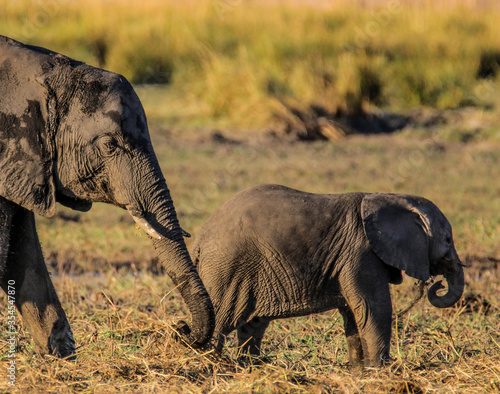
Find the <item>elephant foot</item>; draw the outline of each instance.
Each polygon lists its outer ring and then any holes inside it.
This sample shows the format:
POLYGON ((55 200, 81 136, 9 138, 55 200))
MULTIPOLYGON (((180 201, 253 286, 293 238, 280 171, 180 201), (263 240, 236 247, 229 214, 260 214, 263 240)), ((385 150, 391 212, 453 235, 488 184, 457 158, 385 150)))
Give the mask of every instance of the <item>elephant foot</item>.
POLYGON ((21 309, 24 323, 32 334, 36 350, 42 356, 48 354, 59 358, 63 358, 69 360, 75 360, 75 343, 70 325, 60 305, 50 305, 46 307, 44 312, 40 314, 40 309, 33 302, 25 302, 21 309))
POLYGON ((272 358, 264 356, 257 355, 253 355, 249 353, 244 353, 246 354, 241 354, 238 356, 236 361, 239 366, 244 367, 248 367, 257 366, 269 363, 272 361, 272 358))
POLYGON ((73 361, 76 360, 75 351, 75 343, 71 329, 68 322, 65 319, 63 322, 59 321, 55 324, 49 337, 48 345, 49 353, 54 356, 65 359, 69 361, 73 361))
POLYGON ((365 359, 365 368, 384 368, 389 367, 394 364, 396 360, 388 355, 383 355, 378 358, 374 358, 370 360, 365 359))
POLYGON ((365 365, 363 364, 354 363, 350 363, 346 365, 345 365, 350 373, 356 376, 359 375, 363 374, 365 371, 365 365))
POLYGON ((381 367, 388 367, 392 365, 397 360, 387 355, 386 355, 381 358, 381 367))

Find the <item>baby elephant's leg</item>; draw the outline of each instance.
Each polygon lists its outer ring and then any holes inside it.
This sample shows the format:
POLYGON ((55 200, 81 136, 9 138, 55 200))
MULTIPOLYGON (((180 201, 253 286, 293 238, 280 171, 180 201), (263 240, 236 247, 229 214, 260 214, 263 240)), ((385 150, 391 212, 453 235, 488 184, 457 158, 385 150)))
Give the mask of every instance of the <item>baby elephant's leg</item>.
POLYGON ((362 345, 356 322, 354 315, 350 308, 347 306, 345 307, 339 308, 339 313, 340 312, 343 318, 344 328, 348 349, 349 355, 349 364, 352 366, 358 366, 363 364, 363 352, 362 345))
POLYGON ((212 345, 215 351, 215 355, 221 356, 226 340, 227 336, 234 330, 234 326, 232 326, 226 322, 226 324, 222 324, 218 321, 217 321, 213 336, 211 342, 212 345))
POLYGON ((243 325, 242 325, 237 328, 238 344, 241 354, 248 354, 252 356, 259 356, 261 349, 261 344, 265 331, 269 324, 270 320, 260 317, 255 317, 243 325))
POLYGON ((373 260, 366 260, 364 267, 354 270, 345 270, 342 274, 340 280, 342 295, 347 302, 351 313, 347 313, 348 326, 345 334, 351 337, 350 351, 355 350, 355 354, 350 354, 350 358, 356 360, 359 356, 356 349, 360 349, 351 318, 354 318, 362 347, 362 358, 365 366, 380 366, 391 360, 389 356, 392 318, 392 308, 389 285, 389 274, 382 264, 378 264, 373 260))
POLYGON ((15 207, 14 204, 9 202, 2 197, 0 197, 0 278, 2 278, 6 270, 7 258, 9 247, 12 218, 15 211, 15 207))
POLYGON ((362 347, 362 353, 363 361, 366 366, 381 366, 390 360, 389 353, 391 332, 392 310, 388 284, 386 290, 378 289, 370 294, 354 294, 347 298, 354 317, 356 322, 362 347))

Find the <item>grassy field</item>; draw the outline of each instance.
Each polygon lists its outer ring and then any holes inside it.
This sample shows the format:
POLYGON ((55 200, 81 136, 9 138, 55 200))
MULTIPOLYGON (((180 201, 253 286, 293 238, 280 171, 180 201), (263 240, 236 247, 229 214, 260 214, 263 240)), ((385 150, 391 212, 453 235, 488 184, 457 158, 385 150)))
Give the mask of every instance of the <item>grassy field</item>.
MULTIPOLYGON (((307 317, 273 322, 263 345, 270 362, 254 368, 242 368, 234 362, 235 344, 228 345, 225 360, 215 360, 205 352, 191 350, 173 341, 171 325, 181 318, 189 318, 186 308, 168 277, 160 275, 151 243, 121 210, 98 204, 88 213, 77 216, 62 208, 55 219, 38 219, 39 232, 56 287, 73 328, 78 347, 78 360, 76 364, 34 356, 29 334, 20 326, 20 342, 17 355, 17 389, 21 392, 40 390, 47 392, 212 392, 372 392, 388 393, 498 392, 500 388, 500 223, 499 146, 489 143, 453 143, 399 136, 352 137, 339 142, 289 143, 266 137, 234 144, 215 142, 208 138, 189 139, 153 129, 153 141, 172 192, 183 227, 195 235, 204 220, 226 199, 242 188, 259 183, 274 182, 314 192, 344 192, 358 190, 415 193, 431 198, 445 213, 454 227, 457 250, 467 265, 465 300, 454 308, 436 310, 425 300, 421 301, 393 327, 392 352, 394 364, 388 368, 357 374, 346 369, 347 352, 340 315, 334 311, 307 317)), ((392 288, 394 307, 398 311, 409 305, 416 293, 411 278, 392 288)), ((0 322, 6 322, 6 307, 0 306, 0 322)), ((6 389, 5 378, 0 378, 0 389, 6 389)), ((3 338, 0 349, 9 345, 3 338)))
MULTIPOLYGON (((99 203, 83 215, 60 207, 55 219, 37 218, 39 234, 53 280, 76 337, 78 362, 70 363, 34 355, 31 338, 18 319, 19 339, 15 392, 99 392, 428 393, 498 393, 500 389, 500 102, 498 97, 500 58, 500 10, 494 1, 478 8, 473 1, 431 2, 367 1, 378 5, 363 8, 351 2, 279 2, 229 0, 170 2, 154 0, 130 1, 0 0, 0 33, 31 44, 40 45, 123 74, 134 83, 147 112, 155 149, 169 186, 183 228, 194 235, 217 206, 243 188, 261 183, 277 183, 312 192, 337 193, 353 191, 396 192, 422 195, 435 202, 452 222, 456 247, 466 267, 464 300, 453 308, 438 311, 424 299, 393 325, 391 354, 395 361, 387 368, 356 373, 349 370, 342 320, 337 311, 271 323, 264 342, 264 352, 271 361, 258 367, 242 367, 235 363, 235 344, 230 342, 222 361, 214 359, 209 351, 194 351, 172 340, 172 324, 189 317, 184 303, 158 264, 150 239, 137 228, 127 212, 99 203), (308 113, 317 107, 332 116, 389 113, 412 114, 412 123, 397 134, 372 136, 356 135, 332 141, 299 142, 282 133, 283 125, 296 120, 289 107, 308 113)), ((408 277, 402 285, 391 287, 396 312, 409 305, 417 291, 408 277)), ((0 391, 7 391, 6 356, 1 356, 0 391)), ((0 328, 7 325, 7 303, 5 296, 0 297, 0 328)), ((0 330, 0 355, 9 347, 4 329, 0 330)))

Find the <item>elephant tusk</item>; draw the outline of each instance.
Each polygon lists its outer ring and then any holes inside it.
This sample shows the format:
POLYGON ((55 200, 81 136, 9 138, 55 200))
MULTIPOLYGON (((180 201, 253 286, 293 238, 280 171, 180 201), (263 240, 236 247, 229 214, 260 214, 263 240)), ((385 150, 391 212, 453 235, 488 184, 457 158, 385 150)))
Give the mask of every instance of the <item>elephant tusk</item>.
POLYGON ((153 227, 144 217, 137 209, 127 207, 127 209, 138 226, 142 228, 147 234, 153 238, 157 239, 161 239, 162 237, 153 227))
POLYGON ((153 238, 157 239, 161 239, 162 237, 149 223, 145 218, 141 218, 133 215, 132 216, 134 220, 147 234, 153 238))

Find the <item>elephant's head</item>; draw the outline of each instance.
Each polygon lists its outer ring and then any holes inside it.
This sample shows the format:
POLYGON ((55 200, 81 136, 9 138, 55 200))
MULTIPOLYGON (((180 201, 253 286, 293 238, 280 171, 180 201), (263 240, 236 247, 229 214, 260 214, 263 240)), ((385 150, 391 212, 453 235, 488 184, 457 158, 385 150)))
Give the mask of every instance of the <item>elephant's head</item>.
POLYGON ((35 73, 35 79, 26 89, 26 98, 20 100, 20 105, 26 106, 21 117, 1 120, 8 138, 4 138, 0 129, 0 163, 2 167, 0 178, 0 193, 8 199, 43 216, 52 216, 56 211, 55 201, 81 211, 89 210, 93 202, 106 202, 128 210, 134 219, 154 240, 154 244, 168 273, 180 291, 190 310, 193 320, 188 340, 195 345, 205 344, 211 336, 214 328, 213 306, 188 253, 170 194, 153 149, 143 108, 133 88, 122 76, 83 64, 45 50, 39 50, 40 64, 35 73))
POLYGON ((454 246, 451 226, 447 219, 433 203, 421 197, 390 194, 369 194, 364 197, 361 207, 365 233, 372 248, 378 257, 386 264, 404 271, 411 277, 424 281, 428 280, 430 276, 443 275, 448 284, 448 291, 442 296, 437 295, 437 291, 444 288, 441 281, 434 284, 428 291, 428 298, 432 305, 441 308, 450 307, 460 299, 464 288, 464 279, 463 268, 454 246))

